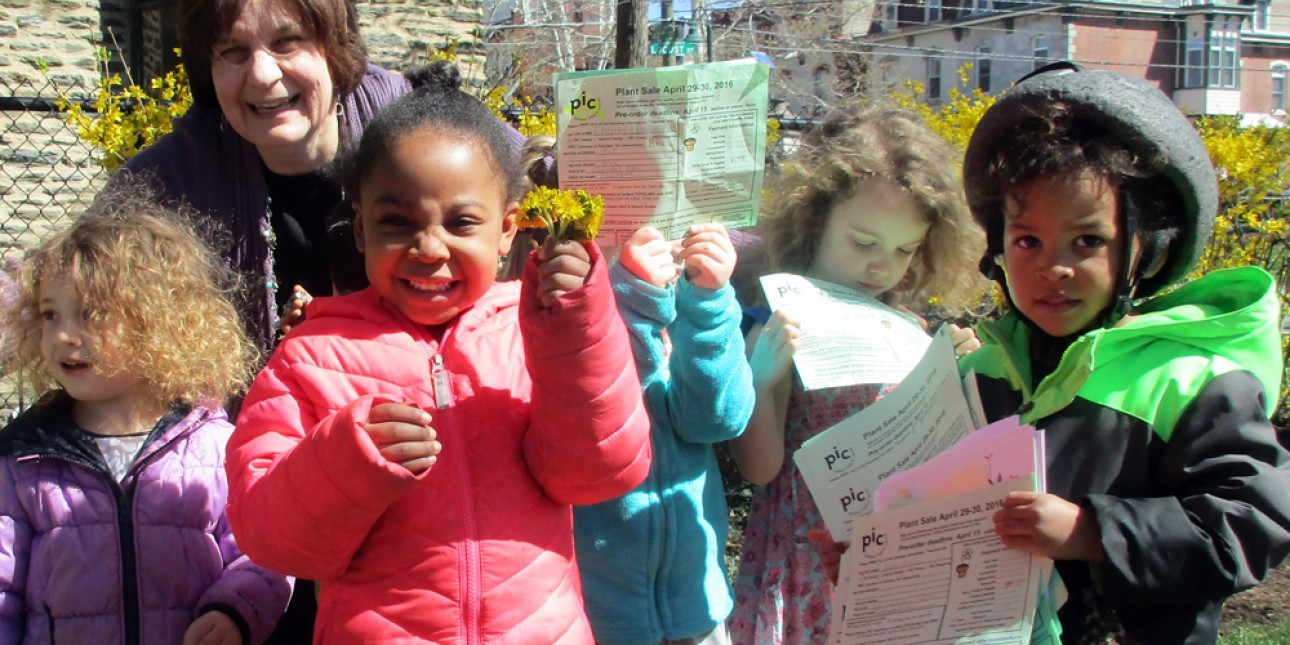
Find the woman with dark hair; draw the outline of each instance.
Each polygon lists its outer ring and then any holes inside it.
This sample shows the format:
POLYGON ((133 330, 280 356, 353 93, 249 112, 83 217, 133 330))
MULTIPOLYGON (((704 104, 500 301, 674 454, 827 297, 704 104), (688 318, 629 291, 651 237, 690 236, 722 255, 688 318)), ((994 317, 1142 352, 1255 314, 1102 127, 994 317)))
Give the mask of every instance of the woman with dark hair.
POLYGON ((353 255, 353 241, 329 242, 326 217, 343 198, 338 175, 344 148, 360 139, 365 124, 377 110, 410 88, 402 76, 369 64, 351 0, 182 0, 180 28, 183 60, 192 88, 194 106, 174 123, 174 130, 126 164, 129 172, 153 176, 163 197, 185 201, 223 224, 231 234, 231 246, 220 251, 235 268, 250 276, 250 289, 241 305, 245 324, 266 356, 276 340, 278 312, 292 298, 291 287, 297 284, 313 294, 331 294, 333 283, 349 264, 339 260, 353 255))

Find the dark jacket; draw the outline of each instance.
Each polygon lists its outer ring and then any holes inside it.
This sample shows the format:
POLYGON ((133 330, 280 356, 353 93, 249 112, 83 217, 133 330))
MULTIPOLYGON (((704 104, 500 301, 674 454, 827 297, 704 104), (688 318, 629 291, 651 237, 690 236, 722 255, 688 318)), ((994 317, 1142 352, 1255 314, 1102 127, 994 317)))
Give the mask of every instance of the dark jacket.
POLYGON ((992 421, 1019 412, 1023 420, 1046 431, 1048 491, 1086 508, 1096 520, 1107 559, 1102 565, 1060 560, 1056 567, 1071 596, 1060 612, 1064 642, 1078 642, 1094 602, 1103 616, 1114 616, 1131 636, 1142 643, 1215 643, 1221 603, 1230 595, 1257 584, 1290 551, 1290 459, 1269 422, 1280 388, 1282 363, 1278 300, 1273 279, 1264 270, 1249 267, 1215 272, 1141 305, 1136 316, 1119 326, 1085 333, 1066 350, 1054 372, 1032 386, 1028 328, 1013 314, 977 329, 985 345, 959 362, 964 372, 975 367, 988 419, 992 421))
POLYGON ((0 643, 103 643, 175 645, 192 622, 208 610, 218 610, 231 616, 248 644, 262 642, 272 630, 291 593, 290 578, 255 565, 239 550, 224 514, 228 486, 223 467, 225 445, 233 430, 222 410, 199 407, 170 414, 156 426, 122 482, 115 480, 94 442, 77 429, 71 417, 70 398, 60 394, 25 412, 0 433, 0 619, 0 643))

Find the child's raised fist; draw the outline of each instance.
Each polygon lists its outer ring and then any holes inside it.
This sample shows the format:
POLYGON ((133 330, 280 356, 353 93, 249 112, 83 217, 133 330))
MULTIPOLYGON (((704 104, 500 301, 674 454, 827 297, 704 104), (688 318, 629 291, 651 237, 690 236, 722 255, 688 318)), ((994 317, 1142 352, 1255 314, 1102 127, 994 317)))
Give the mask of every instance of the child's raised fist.
POLYGON ((668 241, 658 229, 651 227, 644 227, 633 233, 624 244, 619 260, 623 267, 639 279, 660 288, 665 287, 677 277, 678 269, 673 251, 674 244, 668 241))
POLYGON ((704 223, 691 226, 681 244, 680 258, 684 261, 686 276, 693 284, 704 289, 717 290, 727 285, 735 268, 736 254, 724 224, 716 223, 704 223))
POLYGON ((550 307, 560 296, 584 286, 591 269, 591 256, 582 243, 548 237, 538 251, 537 296, 544 307, 550 307))

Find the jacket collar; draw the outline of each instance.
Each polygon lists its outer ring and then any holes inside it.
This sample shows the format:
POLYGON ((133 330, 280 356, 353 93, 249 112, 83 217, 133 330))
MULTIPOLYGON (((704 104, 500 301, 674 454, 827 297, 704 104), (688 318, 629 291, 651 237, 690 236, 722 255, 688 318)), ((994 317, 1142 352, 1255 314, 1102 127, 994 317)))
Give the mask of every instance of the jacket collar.
POLYGON ((992 355, 1004 359, 1003 371, 1040 417, 1069 403, 1094 369, 1102 369, 1134 356, 1147 345, 1164 340, 1203 354, 1220 356, 1246 368, 1262 380, 1268 393, 1280 392, 1280 337, 1277 332, 1279 306, 1272 277, 1259 267, 1243 267, 1212 272, 1168 293, 1144 300, 1135 316, 1117 327, 1090 330, 1066 347, 1055 370, 1037 383, 1032 382, 1029 355, 1030 328, 1010 312, 994 322, 977 326, 983 341, 999 354, 987 352, 969 361, 969 365, 992 355))
MULTIPOLYGON (((72 401, 64 391, 58 390, 48 394, 0 431, 0 456, 27 457, 57 456, 88 464, 102 463, 101 453, 90 438, 77 427, 72 417, 72 401)), ((223 412, 199 406, 177 405, 157 422, 144 442, 147 447, 140 458, 154 451, 167 441, 190 432, 206 420, 220 416, 223 412)))

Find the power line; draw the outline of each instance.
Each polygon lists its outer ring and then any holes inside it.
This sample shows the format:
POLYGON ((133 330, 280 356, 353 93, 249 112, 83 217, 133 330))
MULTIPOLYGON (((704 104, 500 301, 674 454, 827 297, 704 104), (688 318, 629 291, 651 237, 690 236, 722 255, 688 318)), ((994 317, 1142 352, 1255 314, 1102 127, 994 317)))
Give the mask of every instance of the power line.
MULTIPOLYGON (((1063 10, 1053 11, 1029 10, 1022 12, 1001 12, 987 11, 965 17, 970 20, 1040 17, 1054 17, 1064 21, 1068 19, 1091 18, 1112 19, 1122 29, 1125 24, 1137 22, 1158 32, 1162 26, 1187 26, 1187 16, 1163 13, 1149 16, 1136 16, 1117 12, 1112 8, 1093 7, 1083 10, 1063 10)), ((925 36, 949 29, 960 29, 975 33, 998 34, 1019 37, 1062 36, 1061 31, 1036 28, 997 27, 984 23, 960 24, 956 21, 943 20, 929 23, 906 22, 893 31, 879 32, 878 36, 905 37, 925 36), (926 28, 914 33, 902 30, 926 28)), ((614 23, 606 21, 586 22, 551 22, 508 25, 504 24, 492 25, 484 29, 497 31, 593 27, 597 28, 613 27, 614 23)), ((768 3, 744 6, 750 18, 768 8, 800 8, 804 5, 836 9, 839 3, 835 0, 805 0, 801 2, 768 3)), ((783 32, 743 28, 735 24, 722 26, 710 25, 709 29, 761 34, 773 37, 784 37, 783 32)), ((1160 36, 1155 42, 1168 45, 1183 45, 1187 40, 1160 36)), ((895 5, 925 9, 925 4, 909 1, 899 2, 895 5)), ((589 37, 608 37, 612 29, 605 34, 580 34, 589 37)), ((1257 36, 1262 33, 1276 32, 1243 32, 1243 35, 1257 36)), ((874 15, 873 22, 883 23, 883 18, 874 15)), ((855 40, 868 42, 863 35, 855 40)), ((1243 20, 1243 16, 1231 15, 1243 20)))
MULTIPOLYGON (((970 49, 956 49, 932 46, 903 45, 892 42, 876 43, 864 40, 812 37, 810 52, 829 54, 851 54, 875 52, 897 56, 923 57, 932 56, 946 57, 955 56, 970 59, 1004 60, 1029 62, 1055 60, 1052 56, 1042 58, 1032 55, 995 52, 985 55, 970 49)), ((1082 58, 1070 57, 1070 59, 1085 64, 1127 67, 1142 67, 1178 70, 1191 68, 1185 62, 1175 63, 1138 62, 1082 58)), ((770 52, 800 53, 803 48, 791 43, 757 42, 759 49, 770 52)), ((735 31, 779 41, 785 40, 783 33, 749 28, 735 27, 735 31)), ((1241 65, 1241 71, 1271 71, 1271 66, 1266 68, 1241 65)), ((1175 46, 1185 42, 1179 40, 1157 39, 1157 43, 1175 46)), ((1064 36, 1064 34, 1042 33, 1051 36, 1064 36)), ((1118 38, 1113 35, 1108 35, 1109 40, 1118 38)))
MULTIPOLYGON (((892 31, 879 32, 879 36, 888 34, 893 37, 922 35, 948 29, 960 29, 977 32, 1013 34, 1020 30, 991 25, 985 21, 1050 16, 1066 22, 1082 18, 1105 19, 1114 20, 1119 27, 1134 23, 1157 28, 1161 27, 1186 25, 1189 17, 1186 13, 1149 12, 1139 5, 1126 8, 1104 7, 1099 6, 1052 10, 1045 8, 1028 9, 1017 11, 981 11, 951 19, 929 22, 904 21, 892 31), (918 33, 910 33, 906 30, 928 28, 918 33)), ((799 9, 804 5, 837 7, 837 0, 811 0, 806 2, 750 5, 746 17, 773 13, 764 9, 776 7, 799 9)), ((925 12, 926 4, 908 1, 894 3, 899 7, 911 7, 925 12)), ((886 22, 884 15, 878 10, 871 16, 872 22, 880 24, 886 22)), ((1220 12, 1244 23, 1245 13, 1220 12)), ((1264 31, 1260 32, 1244 32, 1252 35, 1277 32, 1264 31)), ((1042 35, 1048 32, 1034 31, 1035 35, 1042 35)))
MULTIPOLYGON (((1034 64, 1057 58, 995 51, 985 55, 972 50, 898 44, 894 42, 873 42, 864 38, 811 37, 811 52, 823 54, 845 54, 870 53, 892 58, 923 58, 932 57, 962 59, 966 62, 985 60, 1034 64)), ((982 12, 978 17, 983 20, 1008 18, 1049 17, 1061 20, 1072 18, 1078 29, 1078 19, 1114 20, 1121 26, 1127 23, 1152 27, 1139 32, 1160 34, 1188 23, 1185 15, 1163 13, 1145 16, 1118 15, 1112 7, 1090 7, 1083 10, 1031 11, 1023 13, 1009 12, 982 12)), ((943 21, 926 24, 929 28, 915 33, 885 32, 893 37, 924 37, 953 29, 964 29, 973 34, 985 33, 987 37, 1007 36, 1020 41, 1043 37, 1055 38, 1049 50, 1059 50, 1060 39, 1066 37, 1065 26, 1055 30, 1033 27, 1008 29, 975 22, 971 24, 943 21)), ((717 41, 728 39, 732 35, 750 37, 757 48, 767 52, 799 53, 804 49, 791 43, 791 36, 782 32, 742 26, 744 19, 728 25, 708 27, 721 33, 717 41)), ((751 20, 753 16, 775 8, 838 7, 838 0, 805 0, 801 2, 766 3, 754 6, 748 5, 732 10, 751 20)), ((1083 64, 1092 65, 1172 70, 1195 69, 1184 63, 1133 62, 1064 56, 1083 64)), ((607 26, 607 21, 576 23, 548 23, 501 26, 507 29, 528 29, 607 26)), ((604 47, 612 34, 612 30, 601 34, 578 33, 581 38, 604 40, 583 44, 578 51, 604 47)), ((1189 39, 1157 35, 1152 41, 1158 46, 1183 47, 1189 39)), ((1252 67, 1242 64, 1236 69, 1241 72, 1272 72, 1273 63, 1266 67, 1252 67)), ((1148 40, 1128 34, 1107 33, 1106 40, 1148 40)), ((547 43, 533 40, 506 43, 517 47, 527 44, 540 47, 547 43)), ((896 2, 898 6, 924 6, 914 2, 896 2)), ((906 23, 901 29, 918 28, 924 25, 906 23)), ((1256 37, 1260 32, 1242 32, 1256 37)), ((981 45, 998 45, 997 41, 981 45)))

